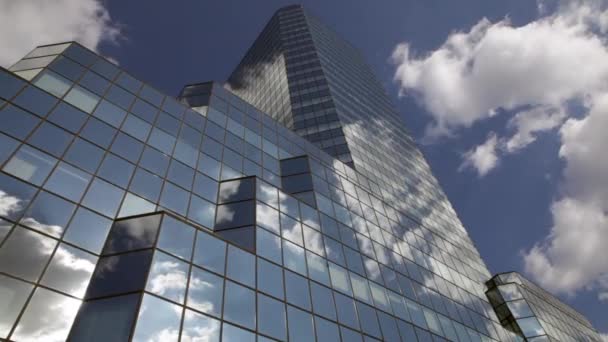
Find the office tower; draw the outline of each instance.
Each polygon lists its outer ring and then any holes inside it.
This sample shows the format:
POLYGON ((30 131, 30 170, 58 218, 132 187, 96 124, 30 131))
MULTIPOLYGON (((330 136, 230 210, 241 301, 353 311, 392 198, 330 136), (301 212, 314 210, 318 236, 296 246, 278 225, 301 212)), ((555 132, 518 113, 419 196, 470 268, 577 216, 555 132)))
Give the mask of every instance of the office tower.
MULTIPOLYGON (((342 130, 352 161, 317 146, 317 140, 297 127, 296 110, 305 106, 305 101, 276 104, 269 115, 218 84, 209 82, 185 86, 178 99, 167 96, 78 44, 66 43, 38 47, 8 70, 0 70, 0 318, 0 339, 11 341, 233 341, 376 341, 523 341, 524 334, 495 313, 505 303, 487 299, 485 282, 492 278, 420 155, 395 115, 369 111, 381 124, 362 124, 354 131, 336 110, 334 124, 342 130), (357 141, 356 133, 385 137, 375 129, 384 126, 387 144, 374 141, 373 159, 359 157, 369 146, 357 141), (279 119, 274 108, 291 108, 279 119), (370 164, 380 171, 371 175, 370 164)), ((593 329, 581 330, 573 324, 571 329, 547 333, 557 339, 600 341, 593 329)), ((315 21, 319 31, 333 37, 328 45, 340 57, 345 44, 315 21)), ((382 92, 377 84, 368 91, 355 77, 343 91, 382 92)), ((386 96, 378 93, 374 104, 391 109, 386 96)), ((342 90, 330 95, 335 109, 350 99, 335 99, 342 90)), ((302 10, 298 7, 289 7, 278 14, 302 10)), ((535 311, 540 320, 549 320, 541 313, 535 311)))

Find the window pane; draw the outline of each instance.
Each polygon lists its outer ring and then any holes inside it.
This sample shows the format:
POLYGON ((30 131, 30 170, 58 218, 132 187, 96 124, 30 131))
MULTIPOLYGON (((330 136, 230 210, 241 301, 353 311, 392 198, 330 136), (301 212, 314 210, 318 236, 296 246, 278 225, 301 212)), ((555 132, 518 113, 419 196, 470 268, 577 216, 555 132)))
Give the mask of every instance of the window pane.
POLYGON ((23 145, 11 159, 6 164, 3 169, 6 172, 37 185, 41 185, 57 162, 56 159, 44 153, 25 145, 23 145))
POLYGON ((162 177, 164 177, 167 171, 169 164, 169 157, 163 154, 152 148, 146 147, 142 156, 140 163, 142 167, 162 177))
POLYGON ((288 268, 303 275, 306 275, 306 262, 305 258, 304 249, 294 244, 287 241, 283 240, 283 251, 284 265, 288 268))
POLYGON ((143 214, 148 214, 156 211, 156 205, 150 202, 131 193, 127 192, 122 204, 118 217, 125 217, 138 215, 143 214))
POLYGON ((336 265, 332 263, 329 263, 329 269, 331 277, 332 286, 333 288, 350 295, 352 295, 349 278, 347 271, 343 268, 336 265))
POLYGON ((105 148, 109 147, 116 133, 115 129, 99 120, 94 118, 90 118, 81 132, 81 136, 86 139, 92 142, 105 148))
POLYGON ((310 282, 311 290, 313 309, 315 313, 324 317, 334 320, 336 320, 336 312, 334 304, 334 301, 331 290, 323 286, 317 284, 313 282, 310 282))
POLYGON ((24 183, 4 174, 0 173, 0 191, 4 194, 2 195, 8 202, 14 204, 6 206, 0 214, 1 216, 6 217, 12 220, 18 220, 36 192, 36 188, 24 183))
POLYGON ((188 213, 188 218, 208 228, 212 228, 214 226, 215 212, 216 208, 215 205, 196 196, 192 195, 191 197, 189 210, 188 213))
POLYGON ((61 102, 49 116, 48 120, 69 131, 72 133, 77 133, 83 125, 87 118, 87 114, 63 102, 61 102))
POLYGON ((139 311, 139 315, 133 337, 133 341, 141 341, 143 342, 157 340, 165 342, 178 341, 182 311, 181 307, 155 297, 145 294, 139 311))
POLYGON ((206 268, 220 274, 224 274, 224 270, 226 251, 226 243, 223 241, 209 234, 198 231, 197 233, 197 237, 194 255, 193 262, 198 265, 206 268))
POLYGON ((114 223, 103 250, 103 254, 110 254, 136 250, 146 248, 150 248, 154 246, 155 242, 161 215, 152 215, 135 218, 116 221, 114 223))
POLYGON ((256 335, 250 332, 237 327, 230 324, 224 323, 222 331, 222 342, 254 342, 256 339, 256 335))
POLYGON ((186 310, 184 318, 183 328, 181 336, 181 341, 188 342, 220 342, 220 321, 195 312, 194 311, 186 310))
POLYGON ((4 304, 0 308, 0 337, 4 338, 7 337, 29 295, 32 290, 33 286, 24 282, 16 280, 0 274, 0 302, 4 304))
POLYGON ((187 166, 175 160, 172 160, 167 177, 167 179, 176 184, 186 189, 191 189, 193 181, 194 174, 194 170, 187 166))
POLYGON ((88 184, 91 179, 91 175, 65 163, 61 162, 55 170, 45 185, 45 189, 49 190, 76 202, 78 202, 82 197, 88 184))
POLYGON ((114 217, 117 211, 124 193, 125 192, 108 183, 97 178, 95 178, 88 190, 82 202, 82 204, 109 217, 114 217))
POLYGON ((90 251, 97 254, 100 253, 111 226, 112 221, 102 216, 96 214, 84 208, 80 207, 76 212, 72 220, 64 237, 65 241, 70 242, 90 251))
POLYGON ((58 97, 62 97, 66 93, 70 87, 72 82, 61 76, 50 71, 51 70, 46 70, 37 77, 33 83, 37 86, 45 90, 58 97))
POLYGON ((49 193, 45 192, 41 192, 32 203, 24 215, 20 223, 31 228, 56 237, 60 237, 75 208, 75 205, 49 193))
POLYGON ((64 157, 66 161, 72 163, 81 168, 87 171, 92 173, 96 171, 103 157, 104 151, 101 149, 89 143, 84 140, 77 138, 72 145, 64 157))
POLYGON ((17 341, 61 341, 66 339, 81 303, 80 301, 42 288, 37 288, 14 332, 10 338, 17 341), (48 318, 53 316, 53 320, 48 318))
POLYGON ((224 319, 233 322, 251 329, 255 329, 255 296, 254 292, 244 287, 232 282, 228 281, 226 285, 224 301, 224 319))
POLYGON ((133 115, 129 114, 123 124, 122 130, 132 136, 142 141, 146 141, 151 130, 151 125, 144 121, 133 115))
POLYGON ((163 221, 159 238, 158 247, 163 249, 168 252, 187 260, 190 260, 194 241, 195 229, 190 226, 167 215, 165 215, 163 221))
POLYGON ((139 294, 131 294, 133 295, 122 296, 105 299, 84 302, 72 329, 70 338, 74 341, 102 342, 111 341, 125 341, 129 338, 135 319, 135 314, 139 300, 139 294))
POLYGON ((316 331, 317 335, 317 342, 331 342, 340 341, 340 334, 338 328, 336 324, 327 320, 315 316, 314 318, 316 331))
POLYGON ((144 251, 128 253, 114 256, 100 258, 86 295, 87 299, 96 298, 117 294, 122 294, 135 291, 140 291, 144 289, 146 278, 152 259, 152 250, 144 250, 144 251))
POLYGON ((39 116, 44 117, 52 108, 57 102, 57 98, 56 98, 41 90, 35 87, 31 86, 21 92, 14 100, 15 103, 21 107, 39 116))
POLYGON ((310 292, 308 283, 307 279, 289 271, 285 271, 284 275, 285 277, 285 282, 286 298, 288 302, 292 304, 303 308, 309 310, 311 309, 310 292))
POLYGON ((251 287, 255 287, 255 256, 229 244, 228 251, 227 277, 251 287))
POLYGON ((330 282, 329 273, 326 260, 308 251, 306 252, 308 268, 310 278, 319 282, 327 286, 330 286, 330 282))
POLYGON ((73 137, 72 135, 54 125, 45 122, 37 129, 29 139, 28 142, 37 147, 57 157, 61 157, 67 148, 73 137))
POLYGON ((50 287, 74 296, 79 298, 83 297, 87 288, 88 284, 97 262, 97 258, 90 254, 64 244, 61 244, 55 253, 42 279, 41 283, 50 287))
POLYGON ((264 260, 265 259, 258 258, 257 261, 257 286, 258 290, 266 293, 278 298, 284 298, 283 275, 282 268, 264 260))
POLYGON ((212 179, 202 174, 197 172, 195 177, 194 184, 192 191, 198 195, 205 199, 213 202, 217 201, 218 183, 212 179))
POLYGON ((110 84, 107 80, 90 71, 88 71, 82 78, 79 82, 82 85, 86 88, 92 91, 98 95, 103 96, 110 84))
POLYGON ((255 203, 252 199, 247 201, 218 205, 214 229, 219 230, 245 226, 251 226, 255 224, 255 203))
POLYGON ((37 280, 55 248, 57 241, 29 230, 17 226, 8 237, 0 249, 0 271, 32 281, 37 280))
POLYGON ((306 312, 295 308, 288 305, 287 311, 288 315, 289 329, 289 341, 300 341, 304 342, 315 341, 315 337, 312 322, 312 316, 306 312))
POLYGON ((163 190, 159 204, 183 216, 185 216, 188 208, 189 196, 188 192, 168 182, 165 182, 163 190))
POLYGON ((127 161, 112 154, 107 154, 98 172, 99 176, 112 183, 122 187, 126 187, 130 180, 135 168, 135 166, 127 161))
POLYGON ((65 96, 64 100, 69 103, 86 112, 91 113, 97 104, 99 100, 98 96, 79 86, 74 86, 70 92, 65 96))
POLYGON ((367 305, 363 304, 359 302, 356 302, 356 306, 360 321, 362 331, 374 337, 381 338, 381 334, 379 325, 378 320, 375 309, 367 305))
POLYGON ((0 118, 3 124, 0 127, 0 131, 19 139, 24 139, 34 128, 40 120, 36 117, 14 106, 6 105, 4 108, 0 109, 0 118))
POLYGON ((279 237, 272 234, 263 229, 256 228, 256 251, 258 255, 268 259, 275 262, 275 263, 282 264, 281 249, 281 240, 279 237))
POLYGON ((222 182, 220 184, 219 192, 218 203, 228 203, 238 201, 253 199, 255 195, 255 178, 243 178, 245 179, 234 180, 222 182))
POLYGON ((197 310, 217 317, 221 317, 222 302, 223 296, 223 278, 220 277, 196 267, 193 267, 190 277, 190 281, 188 295, 187 306, 191 307, 197 310))
POLYGON ((179 303, 183 304, 185 297, 185 293, 188 276, 188 264, 179 260, 160 251, 155 251, 154 256, 148 279, 146 290, 158 295, 179 303))
POLYGON ((258 307, 257 315, 258 319, 258 329, 260 332, 278 339, 283 340, 286 338, 285 306, 283 303, 258 293, 258 299, 257 303, 258 307))
POLYGON ((160 195, 162 184, 162 179, 151 173, 140 168, 138 168, 135 173, 132 182, 131 182, 129 190, 145 198, 154 202, 157 202, 160 195))
POLYGON ((334 295, 338 317, 338 321, 343 324, 358 330, 359 326, 357 316, 355 308, 354 301, 350 298, 336 292, 334 292, 334 295))

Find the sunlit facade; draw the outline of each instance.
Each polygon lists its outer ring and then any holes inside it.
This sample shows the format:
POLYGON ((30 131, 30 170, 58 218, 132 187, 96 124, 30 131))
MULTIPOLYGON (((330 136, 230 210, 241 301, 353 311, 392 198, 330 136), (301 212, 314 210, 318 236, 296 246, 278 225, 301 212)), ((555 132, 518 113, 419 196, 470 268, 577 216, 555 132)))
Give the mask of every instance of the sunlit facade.
MULTIPOLYGON (((330 72, 347 46, 314 19, 309 19, 322 55, 335 53, 321 64, 327 82, 328 95, 341 132, 349 153, 324 148, 295 114, 308 100, 290 101, 294 76, 284 66, 293 56, 282 56, 266 68, 279 75, 259 81, 259 98, 236 97, 244 91, 209 82, 185 86, 178 99, 165 95, 75 42, 38 47, 8 70, 0 69, 0 339, 11 341, 439 341, 524 341, 521 332, 503 327, 486 295, 489 272, 378 83, 366 91, 359 78, 340 80, 350 67, 364 68, 359 57, 330 72), (378 97, 351 109, 349 94, 355 91, 378 97), (348 89, 334 90, 340 83, 349 83, 348 89)), ((265 31, 281 28, 285 21, 299 21, 303 9, 294 5, 279 11, 265 31)), ((286 36, 279 34, 265 41, 279 56, 286 36)), ((373 82, 371 71, 358 70, 359 75, 373 82)), ((315 124, 321 133, 325 128, 316 118, 315 124)), ((308 85, 299 91, 313 91, 308 85)))

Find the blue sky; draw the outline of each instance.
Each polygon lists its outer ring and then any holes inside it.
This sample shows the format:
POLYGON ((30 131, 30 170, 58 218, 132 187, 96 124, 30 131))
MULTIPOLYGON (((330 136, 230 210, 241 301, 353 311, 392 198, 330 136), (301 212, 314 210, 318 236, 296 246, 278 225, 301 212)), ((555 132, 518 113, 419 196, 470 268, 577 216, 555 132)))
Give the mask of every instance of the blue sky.
MULTIPOLYGON (((362 51, 417 139, 433 171, 492 273, 513 270, 526 274, 587 316, 598 330, 608 333, 608 254, 601 243, 608 243, 608 180, 604 174, 608 167, 598 153, 606 140, 596 127, 608 127, 603 81, 608 81, 606 31, 608 14, 605 1, 535 1, 525 0, 493 1, 482 0, 328 1, 314 0, 302 4, 362 51)), ((224 81, 276 9, 291 3, 282 1, 148 1, 144 2, 110 0, 102 4, 95 1, 61 0, 70 10, 56 14, 63 21, 86 24, 85 32, 75 37, 116 61, 125 69, 167 93, 176 95, 183 84, 209 80, 224 81)), ((0 63, 18 58, 42 39, 69 40, 69 24, 66 29, 38 35, 17 24, 1 31, 24 31, 13 51, 5 51, 0 63)))

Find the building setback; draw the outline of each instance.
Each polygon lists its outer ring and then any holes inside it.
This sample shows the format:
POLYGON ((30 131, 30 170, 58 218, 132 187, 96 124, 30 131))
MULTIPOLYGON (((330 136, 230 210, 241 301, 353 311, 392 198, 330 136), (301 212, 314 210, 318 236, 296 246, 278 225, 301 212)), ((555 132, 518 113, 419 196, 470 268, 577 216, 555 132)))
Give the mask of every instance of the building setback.
POLYGON ((163 94, 74 42, 37 47, 8 70, 0 69, 0 339, 14 341, 375 341, 601 341, 585 318, 521 276, 511 273, 492 277, 382 87, 358 51, 298 5, 278 9, 225 85, 209 82, 185 86, 178 99, 163 94))

